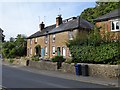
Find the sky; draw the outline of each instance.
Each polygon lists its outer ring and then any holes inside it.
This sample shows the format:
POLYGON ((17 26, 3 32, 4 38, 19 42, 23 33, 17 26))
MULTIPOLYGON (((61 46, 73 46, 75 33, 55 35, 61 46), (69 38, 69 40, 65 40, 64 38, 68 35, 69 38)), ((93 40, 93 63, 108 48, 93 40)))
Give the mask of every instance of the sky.
POLYGON ((29 36, 34 33, 38 31, 39 29, 39 24, 43 21, 45 24, 45 26, 49 26, 50 25, 55 24, 57 15, 60 14, 62 15, 63 20, 74 16, 79 16, 81 12, 88 8, 95 7, 95 2, 26 2, 18 2, 12 1, 14 2, 0 2, 0 28, 2 28, 4 30, 5 40, 9 40, 10 37, 14 37, 14 38, 19 34, 23 34, 27 36, 29 36))

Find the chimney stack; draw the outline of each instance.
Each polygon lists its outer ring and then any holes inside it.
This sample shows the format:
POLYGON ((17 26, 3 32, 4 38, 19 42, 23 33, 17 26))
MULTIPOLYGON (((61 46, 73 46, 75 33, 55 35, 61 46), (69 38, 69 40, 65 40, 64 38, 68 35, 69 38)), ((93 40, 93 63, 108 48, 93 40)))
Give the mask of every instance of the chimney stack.
POLYGON ((62 19, 61 15, 58 15, 58 17, 56 17, 56 27, 58 27, 61 23, 62 25, 62 19))
POLYGON ((45 25, 43 22, 40 24, 39 25, 40 31, 42 31, 44 29, 45 25))

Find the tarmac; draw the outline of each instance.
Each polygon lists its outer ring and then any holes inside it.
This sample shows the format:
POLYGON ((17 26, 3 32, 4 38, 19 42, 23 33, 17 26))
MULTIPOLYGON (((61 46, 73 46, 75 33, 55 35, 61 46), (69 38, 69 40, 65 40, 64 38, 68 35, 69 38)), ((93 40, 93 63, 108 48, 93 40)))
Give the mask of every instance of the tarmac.
POLYGON ((112 79, 114 80, 110 79, 106 79, 94 77, 88 76, 80 76, 82 75, 78 76, 74 74, 68 73, 64 73, 60 71, 55 71, 41 70, 34 68, 32 68, 28 66, 15 65, 4 62, 1 64, 6 65, 8 65, 6 66, 17 68, 21 70, 25 70, 33 73, 36 73, 49 76, 62 78, 66 79, 79 81, 91 83, 96 84, 104 85, 109 86, 116 87, 120 89, 120 80, 116 80, 112 79))

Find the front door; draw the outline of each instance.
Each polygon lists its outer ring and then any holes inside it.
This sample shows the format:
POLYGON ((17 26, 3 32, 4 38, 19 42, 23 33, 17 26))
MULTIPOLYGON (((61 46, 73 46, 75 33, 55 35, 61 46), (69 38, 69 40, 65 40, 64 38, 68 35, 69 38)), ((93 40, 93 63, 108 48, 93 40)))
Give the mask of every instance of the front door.
POLYGON ((44 48, 41 48, 41 57, 44 58, 45 52, 44 48))
POLYGON ((60 56, 60 47, 57 47, 57 55, 60 56))

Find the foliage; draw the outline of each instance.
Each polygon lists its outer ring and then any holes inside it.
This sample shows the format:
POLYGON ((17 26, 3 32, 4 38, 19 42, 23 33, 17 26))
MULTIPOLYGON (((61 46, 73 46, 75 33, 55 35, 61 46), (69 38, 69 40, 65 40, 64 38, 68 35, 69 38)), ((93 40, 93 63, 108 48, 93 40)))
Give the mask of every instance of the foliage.
POLYGON ((64 62, 66 60, 62 57, 64 56, 56 56, 51 59, 53 63, 54 62, 64 62))
POLYGON ((7 58, 13 58, 17 57, 24 56, 26 55, 27 43, 26 38, 25 40, 26 37, 22 35, 19 34, 16 39, 17 40, 13 40, 13 38, 10 38, 10 41, 5 42, 3 43, 2 52, 3 56, 7 58))
POLYGON ((116 8, 120 8, 120 1, 118 2, 100 2, 100 0, 96 2, 96 6, 92 8, 88 8, 83 11, 80 16, 81 17, 93 23, 94 23, 94 19, 96 19, 98 17, 108 13, 113 10, 118 9, 116 8))
POLYGON ((9 59, 9 62, 12 63, 15 61, 13 59, 9 59))
POLYGON ((102 40, 98 31, 96 27, 90 34, 86 35, 87 37, 84 38, 76 36, 78 37, 72 41, 69 41, 67 44, 67 45, 69 48, 72 55, 72 57, 74 61, 73 61, 74 63, 78 62, 85 63, 95 63, 110 64, 119 64, 120 62, 120 46, 119 48, 120 42, 118 41, 116 41, 116 42, 108 40, 109 41, 105 40, 102 40))
POLYGON ((65 61, 65 63, 71 64, 72 63, 72 59, 71 58, 67 58, 65 61))
POLYGON ((39 61, 39 56, 37 55, 33 56, 32 57, 32 61, 39 61))

